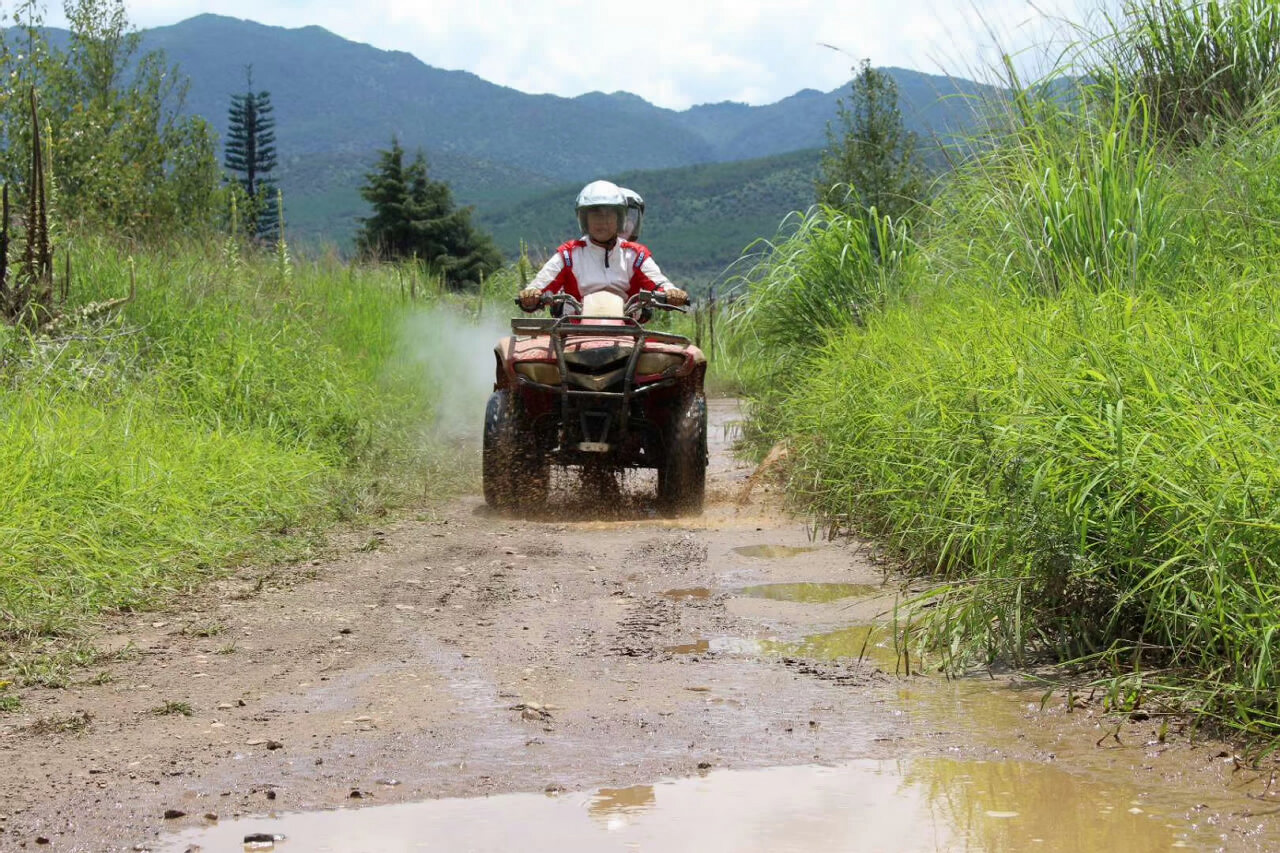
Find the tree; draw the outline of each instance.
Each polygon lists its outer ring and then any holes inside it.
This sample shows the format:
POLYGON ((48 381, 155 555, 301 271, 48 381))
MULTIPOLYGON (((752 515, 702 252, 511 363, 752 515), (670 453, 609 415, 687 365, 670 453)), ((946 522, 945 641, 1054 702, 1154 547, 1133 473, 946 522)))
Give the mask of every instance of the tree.
POLYGON ((229 121, 224 160, 225 167, 238 175, 234 180, 243 191, 247 202, 246 223, 251 235, 264 240, 274 239, 279 226, 279 218, 274 179, 269 175, 277 164, 273 112, 269 91, 253 91, 251 67, 246 73, 246 93, 232 96, 228 116, 229 121))
POLYGON ((879 217, 889 216, 894 220, 909 216, 924 195, 922 171, 915 156, 916 134, 905 131, 899 110, 897 86, 889 75, 871 67, 869 60, 865 60, 851 83, 850 103, 838 100, 839 134, 827 126, 827 148, 822 154, 821 171, 816 186, 818 201, 863 216, 873 209, 879 217))
POLYGON ((8 82, 0 93, 0 171, 7 182, 19 185, 30 161, 33 135, 26 117, 28 93, 37 91, 49 154, 50 204, 60 223, 82 223, 128 234, 145 235, 202 225, 210 220, 216 183, 213 134, 206 121, 182 115, 186 81, 159 51, 140 53, 140 36, 127 20, 122 0, 66 0, 64 8, 71 30, 65 51, 45 41, 42 0, 20 2, 13 17, 17 26, 0 34, 0 70, 8 82))
POLYGON ((501 266, 502 258, 489 236, 475 227, 471 220, 471 208, 456 208, 448 184, 430 179, 425 157, 420 150, 407 167, 404 162, 404 149, 393 136, 391 149, 379 152, 373 171, 368 173, 360 195, 373 206, 373 215, 362 220, 363 226, 357 237, 358 250, 367 257, 380 257, 394 260, 416 258, 425 262, 441 273, 451 289, 478 285, 484 276, 501 266))

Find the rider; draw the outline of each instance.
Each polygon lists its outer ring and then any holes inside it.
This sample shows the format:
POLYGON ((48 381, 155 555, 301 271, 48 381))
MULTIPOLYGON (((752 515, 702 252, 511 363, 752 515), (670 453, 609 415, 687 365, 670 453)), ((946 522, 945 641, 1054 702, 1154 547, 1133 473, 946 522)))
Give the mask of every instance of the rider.
POLYGON ((611 292, 625 299, 642 291, 656 291, 666 294, 668 304, 679 306, 688 303, 687 293, 673 285, 663 274, 645 246, 619 236, 627 223, 628 201, 624 191, 610 181, 598 180, 586 185, 577 197, 576 210, 583 236, 563 243, 519 296, 521 308, 529 313, 538 309, 544 292, 564 292, 581 302, 590 293, 602 291, 611 292))
POLYGON ((642 197, 634 191, 624 187, 619 187, 626 201, 627 209, 624 225, 619 234, 622 240, 633 241, 638 241, 642 226, 645 209, 645 205, 642 197))

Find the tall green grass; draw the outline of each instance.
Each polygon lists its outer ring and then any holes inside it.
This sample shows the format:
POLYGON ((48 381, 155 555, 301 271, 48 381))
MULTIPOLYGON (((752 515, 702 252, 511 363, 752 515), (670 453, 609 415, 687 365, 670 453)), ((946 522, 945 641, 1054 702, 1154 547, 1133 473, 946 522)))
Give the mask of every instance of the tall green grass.
MULTIPOLYGON (((332 257, 280 263, 235 246, 184 244, 128 253, 108 241, 86 240, 70 244, 75 293, 82 303, 125 295, 136 282, 137 297, 112 318, 68 326, 54 336, 32 337, 10 328, 0 343, 0 638, 15 639, 65 631, 104 608, 139 607, 182 590, 221 567, 247 560, 272 560, 316 546, 315 533, 328 525, 456 489, 474 475, 469 453, 431 431, 444 392, 421 375, 422 358, 434 342, 412 340, 413 318, 427 310, 451 311, 460 323, 477 311, 471 299, 451 299, 415 268, 349 266, 332 257)), ((488 350, 473 354, 488 366, 488 350)))
MULTIPOLYGON (((1277 47, 1272 4, 1244 3, 1229 8, 1151 0, 1130 10, 1143 25, 1122 30, 1120 43, 1091 47, 1117 69, 1128 50, 1153 57, 1196 14, 1204 14, 1195 50, 1236 51, 1228 62, 1253 88, 1247 109, 1216 113, 1204 144, 1190 144, 1162 112, 1168 102, 1099 74, 1079 97, 1033 98, 1028 92, 987 107, 994 133, 972 145, 913 232, 910 260, 885 289, 878 270, 858 270, 850 282, 833 273, 861 243, 804 234, 753 274, 747 314, 769 311, 771 282, 802 281, 791 296, 821 312, 830 292, 885 294, 808 341, 761 335, 748 321, 736 333, 757 343, 747 375, 764 440, 789 442, 791 491, 815 509, 893 546, 909 567, 937 579, 923 630, 957 667, 970 660, 1084 660, 1111 672, 1117 704, 1182 703, 1270 739, 1280 734, 1280 401, 1280 321, 1273 281, 1280 276, 1280 126, 1273 72, 1256 58, 1277 47), (797 366, 783 387, 766 383, 769 368, 789 361, 797 366), (1166 32, 1151 30, 1176 8, 1166 32)), ((1153 59, 1167 92, 1193 89, 1196 72, 1172 56, 1153 59)))

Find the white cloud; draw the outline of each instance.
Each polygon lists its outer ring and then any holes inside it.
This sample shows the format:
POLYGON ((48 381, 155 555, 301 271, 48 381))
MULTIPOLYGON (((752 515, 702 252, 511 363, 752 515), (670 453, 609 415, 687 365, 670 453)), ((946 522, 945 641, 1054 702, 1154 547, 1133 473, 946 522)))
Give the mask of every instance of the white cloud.
POLYGON ((350 4, 300 0, 268 3, 238 0, 127 0, 131 19, 140 27, 170 24, 206 11, 282 26, 319 25, 349 39, 411 53, 432 66, 470 71, 489 81, 528 92, 571 96, 590 91, 630 91, 662 106, 681 109, 697 103, 734 100, 757 104, 776 101, 806 87, 829 91, 846 83, 853 65, 865 56, 874 64, 971 75, 999 60, 987 28, 995 31, 1002 48, 1015 51, 1048 37, 1051 27, 1037 8, 1056 14, 1097 4, 1086 0, 974 0, 973 4, 928 0, 664 0, 612 5, 566 0, 364 0, 350 4))

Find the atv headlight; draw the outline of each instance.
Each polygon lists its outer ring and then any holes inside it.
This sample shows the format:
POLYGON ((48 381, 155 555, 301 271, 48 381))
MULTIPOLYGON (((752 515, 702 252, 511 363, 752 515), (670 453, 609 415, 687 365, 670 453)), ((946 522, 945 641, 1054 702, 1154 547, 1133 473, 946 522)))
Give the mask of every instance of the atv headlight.
POLYGON ((637 361, 636 374, 647 375, 661 374, 678 369, 684 362, 683 356, 666 353, 643 353, 637 361))
POLYGON ((554 364, 542 362, 522 362, 515 365, 514 370, 519 374, 537 383, 547 385, 561 385, 561 376, 558 367, 554 364))

